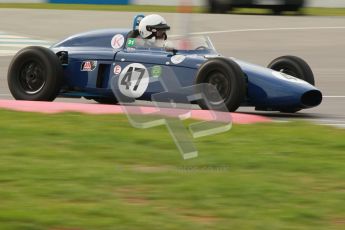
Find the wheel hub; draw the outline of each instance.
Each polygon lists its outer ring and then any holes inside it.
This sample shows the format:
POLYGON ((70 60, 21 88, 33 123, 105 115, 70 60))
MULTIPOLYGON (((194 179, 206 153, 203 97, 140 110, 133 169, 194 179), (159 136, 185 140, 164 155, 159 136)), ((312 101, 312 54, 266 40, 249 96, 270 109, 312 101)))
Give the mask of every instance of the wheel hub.
POLYGON ((44 86, 46 82, 44 71, 42 67, 39 63, 32 61, 23 66, 19 79, 21 87, 24 89, 25 93, 30 94, 35 94, 39 92, 44 86))
POLYGON ((207 93, 209 99, 212 104, 219 104, 223 102, 228 97, 230 89, 230 83, 226 76, 222 73, 217 71, 218 72, 211 73, 208 79, 208 83, 214 86, 214 88, 213 89, 209 89, 207 93), (221 97, 221 100, 218 99, 220 99, 219 96, 221 97))

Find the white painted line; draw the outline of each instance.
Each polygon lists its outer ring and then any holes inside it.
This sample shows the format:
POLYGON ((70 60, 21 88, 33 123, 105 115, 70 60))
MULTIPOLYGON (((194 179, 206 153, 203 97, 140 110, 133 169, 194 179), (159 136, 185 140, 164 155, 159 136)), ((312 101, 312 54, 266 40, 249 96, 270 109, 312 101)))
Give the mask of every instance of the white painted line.
POLYGON ((324 123, 324 125, 328 125, 337 126, 345 126, 345 123, 324 123))
POLYGON ((0 42, 0 47, 19 47, 19 48, 27 46, 26 44, 1 44, 0 42))
POLYGON ((4 34, 0 34, 0 39, 25 39, 26 37, 19 36, 13 35, 4 34))
POLYGON ((189 33, 192 35, 201 35, 214 34, 227 33, 246 32, 251 32, 270 31, 279 31, 298 30, 321 30, 340 29, 345 29, 345 26, 339 26, 337 27, 297 27, 279 28, 271 28, 245 29, 226 30, 214 31, 209 31, 199 32, 189 33))
POLYGON ((14 53, 18 51, 14 49, 9 49, 11 50, 0 50, 0 54, 5 53, 13 53, 14 51, 14 53))
POLYGON ((15 43, 26 43, 24 42, 29 43, 49 43, 46 41, 40 40, 28 39, 30 38, 22 39, 4 39, 0 38, 0 43, 6 42, 15 43))
POLYGON ((19 51, 15 50, 0 50, 0 56, 11 56, 17 53, 19 51))
POLYGON ((285 120, 273 120, 273 122, 278 123, 288 123, 291 121, 285 120))
POLYGON ((320 124, 322 125, 331 126, 341 128, 345 128, 345 124, 320 124))
POLYGON ((0 94, 0 96, 12 96, 9 94, 0 94))
POLYGON ((334 123, 338 122, 340 124, 345 122, 344 120, 335 118, 336 119, 313 119, 315 120, 311 119, 306 119, 306 121, 315 121, 321 123, 319 122, 324 123, 334 123))
POLYGON ((25 47, 29 45, 27 44, 1 44, 0 42, 0 47, 19 47, 20 48, 21 47, 25 47))
POLYGON ((323 98, 345 98, 345 96, 323 96, 323 98))

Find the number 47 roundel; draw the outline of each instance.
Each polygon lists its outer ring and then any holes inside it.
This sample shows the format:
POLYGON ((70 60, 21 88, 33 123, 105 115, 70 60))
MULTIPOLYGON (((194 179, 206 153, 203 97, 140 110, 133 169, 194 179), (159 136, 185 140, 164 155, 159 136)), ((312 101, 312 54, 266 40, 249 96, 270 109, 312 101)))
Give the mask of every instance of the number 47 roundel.
POLYGON ((120 92, 124 95, 131 98, 138 98, 142 96, 146 90, 148 86, 149 82, 149 74, 147 70, 144 65, 138 63, 134 63, 125 67, 120 76, 119 75, 118 85, 120 92))

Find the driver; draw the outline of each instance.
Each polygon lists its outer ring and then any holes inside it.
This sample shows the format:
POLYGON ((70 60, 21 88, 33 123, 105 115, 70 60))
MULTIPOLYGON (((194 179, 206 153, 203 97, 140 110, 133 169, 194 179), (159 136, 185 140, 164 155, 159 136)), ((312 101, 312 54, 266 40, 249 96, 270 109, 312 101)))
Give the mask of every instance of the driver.
POLYGON ((129 33, 128 36, 130 38, 140 38, 151 43, 155 43, 159 40, 163 41, 167 39, 167 35, 166 33, 169 29, 170 31, 170 26, 167 25, 166 20, 161 16, 156 14, 152 14, 145 17, 140 21, 138 30, 134 30, 129 33))
POLYGON ((140 36, 144 39, 150 39, 154 38, 157 40, 166 40, 167 36, 166 31, 170 30, 170 26, 168 26, 165 19, 161 16, 156 14, 152 14, 147 16, 142 19, 139 25, 139 32, 140 36))

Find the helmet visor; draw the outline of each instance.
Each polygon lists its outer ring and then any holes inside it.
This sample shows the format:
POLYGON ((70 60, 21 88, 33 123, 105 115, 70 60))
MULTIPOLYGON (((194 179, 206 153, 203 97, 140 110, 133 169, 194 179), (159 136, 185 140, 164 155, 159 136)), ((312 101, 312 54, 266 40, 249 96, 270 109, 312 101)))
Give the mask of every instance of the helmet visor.
POLYGON ((164 30, 165 31, 170 30, 170 26, 169 26, 166 24, 159 24, 157 25, 148 25, 146 28, 148 31, 153 32, 164 30))

